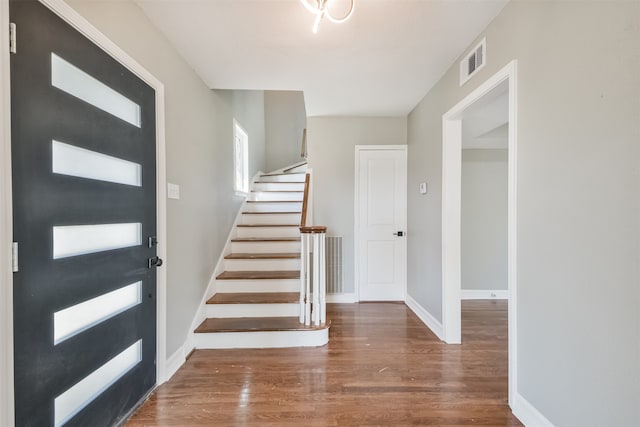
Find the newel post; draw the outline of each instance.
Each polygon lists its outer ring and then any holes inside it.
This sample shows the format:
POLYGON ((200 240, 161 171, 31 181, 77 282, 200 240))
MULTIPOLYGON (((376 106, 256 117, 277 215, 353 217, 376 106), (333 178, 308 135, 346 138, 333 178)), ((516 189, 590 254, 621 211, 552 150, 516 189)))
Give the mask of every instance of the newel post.
POLYGON ((301 264, 300 307, 300 322, 309 325, 320 326, 326 322, 326 276, 325 243, 326 227, 320 226, 300 226, 301 238, 301 264))

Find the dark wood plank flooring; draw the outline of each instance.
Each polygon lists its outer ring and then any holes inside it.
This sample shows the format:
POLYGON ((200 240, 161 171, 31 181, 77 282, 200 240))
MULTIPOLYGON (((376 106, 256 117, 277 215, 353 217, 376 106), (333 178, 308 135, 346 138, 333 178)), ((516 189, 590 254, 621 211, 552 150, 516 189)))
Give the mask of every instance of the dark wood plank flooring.
POLYGON ((463 345, 446 345, 438 340, 405 305, 389 303, 339 304, 328 306, 328 318, 332 320, 329 343, 326 347, 305 349, 227 350, 198 350, 168 383, 161 386, 129 421, 128 426, 383 426, 436 425, 448 426, 479 425, 506 426, 521 425, 511 413, 507 403, 507 314, 505 301, 463 301, 463 345))

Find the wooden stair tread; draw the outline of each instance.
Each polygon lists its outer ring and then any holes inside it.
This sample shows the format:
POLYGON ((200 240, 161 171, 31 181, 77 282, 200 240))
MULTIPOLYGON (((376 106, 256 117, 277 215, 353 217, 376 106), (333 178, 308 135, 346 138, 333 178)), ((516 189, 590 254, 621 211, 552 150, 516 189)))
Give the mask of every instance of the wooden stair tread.
POLYGON ((263 174, 259 176, 261 177, 277 176, 290 175, 304 175, 307 173, 305 172, 282 172, 278 173, 273 173, 263 174))
POLYGON ((304 181, 254 181, 255 184, 303 184, 306 182, 304 181))
POLYGON ((281 271, 225 271, 216 277, 219 280, 243 280, 266 279, 280 279, 284 280, 291 279, 300 279, 300 271, 294 270, 283 270, 281 271))
POLYGON ((300 237, 252 237, 250 238, 235 238, 230 241, 232 242, 296 242, 300 241, 300 237))
POLYGON ((238 224, 237 227, 300 227, 300 224, 238 224))
POLYGON ((267 293, 218 293, 208 300, 206 304, 266 304, 270 303, 274 304, 293 303, 298 303, 299 301, 300 294, 295 292, 271 292, 267 293))
POLYGON ((327 329, 330 325, 330 321, 321 327, 307 326, 300 323, 298 317, 257 317, 253 318, 208 318, 196 328, 195 333, 239 332, 297 331, 314 330, 327 329))
POLYGON ((286 193, 303 193, 303 191, 297 190, 253 190, 250 192, 255 193, 267 193, 271 192, 286 193))
POLYGON ((243 211, 242 214, 252 214, 263 215, 267 214, 271 215, 288 214, 301 214, 301 211, 280 212, 276 211, 262 212, 257 212, 243 211))
POLYGON ((232 253, 226 256, 225 255, 225 259, 300 259, 300 255, 299 251, 294 253, 232 253))
POLYGON ((305 159, 305 161, 299 163, 291 166, 285 169, 283 169, 283 172, 288 172, 299 167, 304 166, 308 164, 308 163, 305 159))
POLYGON ((284 200, 264 201, 257 201, 249 200, 245 202, 248 203, 300 203, 303 201, 299 200, 284 200))

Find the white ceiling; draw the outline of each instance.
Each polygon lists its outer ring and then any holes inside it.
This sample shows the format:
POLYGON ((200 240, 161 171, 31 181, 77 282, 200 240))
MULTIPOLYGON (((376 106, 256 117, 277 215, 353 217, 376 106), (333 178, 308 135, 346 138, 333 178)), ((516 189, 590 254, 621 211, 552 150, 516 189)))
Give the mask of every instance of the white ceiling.
MULTIPOLYGON (((149 18, 166 36, 209 87, 219 89, 304 90, 308 116, 395 116, 408 114, 462 52, 501 10, 509 0, 356 0, 353 17, 344 24, 335 24, 324 19, 317 35, 311 32, 314 16, 297 0, 135 0, 149 18)), ((343 0, 335 0, 337 9, 343 0)))

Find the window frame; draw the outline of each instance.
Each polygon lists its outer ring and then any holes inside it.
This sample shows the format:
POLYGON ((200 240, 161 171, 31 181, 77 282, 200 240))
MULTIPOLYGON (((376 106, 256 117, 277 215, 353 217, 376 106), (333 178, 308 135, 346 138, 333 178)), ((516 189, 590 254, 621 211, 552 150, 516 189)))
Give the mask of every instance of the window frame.
POLYGON ((235 194, 242 196, 247 196, 249 192, 248 147, 248 142, 249 136, 245 129, 234 118, 233 123, 234 127, 233 134, 233 183, 235 194))

